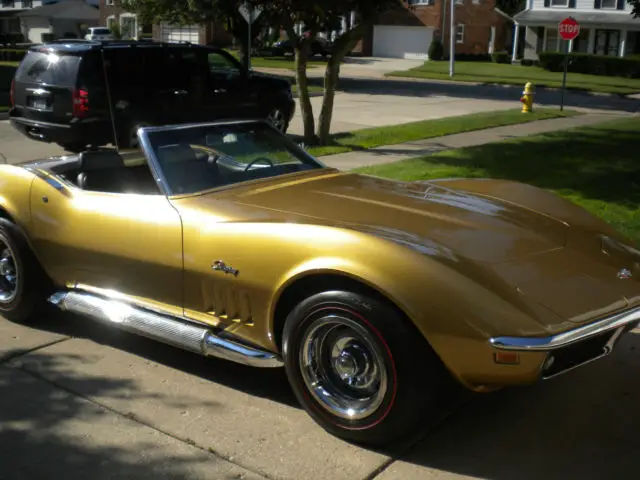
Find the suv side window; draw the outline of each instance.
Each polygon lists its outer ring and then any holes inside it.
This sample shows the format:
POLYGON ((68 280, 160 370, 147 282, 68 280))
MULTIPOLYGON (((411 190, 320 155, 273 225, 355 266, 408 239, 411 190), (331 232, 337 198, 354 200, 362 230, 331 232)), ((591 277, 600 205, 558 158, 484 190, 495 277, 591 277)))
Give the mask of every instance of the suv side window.
POLYGON ((218 52, 208 52, 208 59, 209 69, 211 73, 218 74, 240 74, 240 70, 238 67, 238 65, 224 55, 218 52))

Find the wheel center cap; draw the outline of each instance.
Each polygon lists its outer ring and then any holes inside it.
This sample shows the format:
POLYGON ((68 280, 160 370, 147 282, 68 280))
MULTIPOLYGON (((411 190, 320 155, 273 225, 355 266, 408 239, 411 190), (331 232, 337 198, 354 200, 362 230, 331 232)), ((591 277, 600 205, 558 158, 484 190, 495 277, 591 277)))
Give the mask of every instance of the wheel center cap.
POLYGON ((4 258, 0 260, 0 275, 5 276, 12 274, 13 274, 13 269, 11 264, 10 263, 9 259, 5 258, 4 258))

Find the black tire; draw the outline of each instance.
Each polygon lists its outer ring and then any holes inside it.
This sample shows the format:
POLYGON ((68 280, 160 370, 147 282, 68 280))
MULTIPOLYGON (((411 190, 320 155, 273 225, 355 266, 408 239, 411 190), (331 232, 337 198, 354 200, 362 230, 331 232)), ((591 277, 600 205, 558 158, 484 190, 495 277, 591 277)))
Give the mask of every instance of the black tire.
MULTIPOLYGON (((313 419, 328 432, 347 441, 373 447, 382 447, 410 441, 422 433, 429 422, 439 417, 438 399, 448 374, 437 356, 424 339, 395 308, 387 303, 362 294, 343 291, 330 291, 311 296, 296 306, 286 319, 283 334, 283 353, 286 372, 296 397, 313 419), (336 320, 332 315, 338 317, 338 322, 346 320, 348 326, 339 324, 323 338, 338 338, 337 342, 344 341, 337 332, 356 332, 364 342, 349 342, 342 346, 342 353, 352 347, 354 356, 347 355, 347 364, 359 355, 361 360, 377 358, 378 371, 384 373, 386 389, 373 389, 371 404, 369 411, 363 417, 355 419, 336 414, 337 410, 323 405, 318 399, 323 398, 323 403, 330 403, 335 398, 344 398, 339 394, 331 396, 313 392, 303 372, 316 370, 317 365, 309 369, 305 368, 303 358, 323 358, 319 351, 311 348, 305 353, 305 346, 313 331, 327 330, 327 319, 336 320), (316 352, 315 356, 308 353, 312 350, 316 352), (361 355, 368 351, 370 355, 361 355)), ((307 373, 307 377, 324 376, 325 380, 315 384, 325 386, 325 392, 331 392, 333 386, 340 384, 341 388, 332 390, 344 392, 345 384, 337 375, 346 373, 341 365, 334 368, 317 368, 321 374, 307 373)), ((351 415, 357 414, 356 410, 351 409, 351 415)), ((360 362, 371 365, 376 362, 360 362)))
POLYGON ((0 265, 0 314, 11 321, 20 322, 26 322, 46 305, 46 300, 51 289, 48 280, 25 238, 23 233, 14 223, 0 217, 0 263, 7 249, 12 257, 16 276, 16 282, 13 295, 5 299, 1 298, 7 293, 6 265, 0 265))

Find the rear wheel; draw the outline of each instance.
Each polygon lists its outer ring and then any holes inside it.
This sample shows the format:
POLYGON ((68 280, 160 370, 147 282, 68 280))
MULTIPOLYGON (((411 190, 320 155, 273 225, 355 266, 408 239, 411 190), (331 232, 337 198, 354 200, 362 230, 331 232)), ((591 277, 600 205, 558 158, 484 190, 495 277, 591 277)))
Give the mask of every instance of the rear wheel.
POLYGON ((6 219, 0 218, 0 315, 14 321, 21 322, 28 320, 35 312, 45 305, 48 289, 48 283, 45 275, 31 250, 22 233, 15 225, 6 219))
POLYGON ((420 433, 426 423, 437 414, 436 402, 445 373, 440 361, 420 335, 405 325, 405 320, 391 305, 362 294, 340 291, 319 293, 306 299, 291 312, 284 325, 283 350, 286 372, 297 398, 313 419, 329 432, 346 440, 366 445, 381 446, 407 440, 420 433))

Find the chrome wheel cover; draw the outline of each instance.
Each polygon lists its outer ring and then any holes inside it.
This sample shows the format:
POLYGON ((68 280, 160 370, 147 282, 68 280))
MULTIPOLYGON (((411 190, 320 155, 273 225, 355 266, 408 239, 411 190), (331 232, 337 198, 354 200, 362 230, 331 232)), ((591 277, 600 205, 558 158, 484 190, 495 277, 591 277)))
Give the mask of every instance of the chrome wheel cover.
POLYGON ((283 133, 286 126, 286 120, 284 112, 277 108, 272 110, 267 117, 268 122, 278 130, 283 133))
POLYGON ((18 289, 19 275, 17 264, 16 256, 6 240, 3 236, 0 236, 0 303, 8 303, 14 300, 17 294, 18 289))
POLYGON ((382 404, 389 385, 383 354, 370 332, 356 321, 346 317, 329 315, 315 319, 303 334, 299 360, 302 377, 306 387, 320 405, 331 414, 344 419, 357 420, 367 418, 377 411, 382 404))

